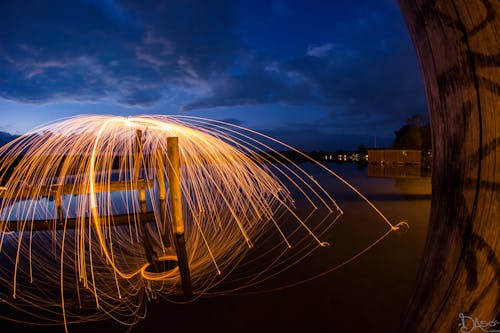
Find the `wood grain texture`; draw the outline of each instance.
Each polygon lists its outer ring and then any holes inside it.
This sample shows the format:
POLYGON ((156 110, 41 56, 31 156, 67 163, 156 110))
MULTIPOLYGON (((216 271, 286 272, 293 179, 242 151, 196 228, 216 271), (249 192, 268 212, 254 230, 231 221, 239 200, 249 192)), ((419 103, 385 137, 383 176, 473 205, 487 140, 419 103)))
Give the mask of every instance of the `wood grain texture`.
POLYGON ((434 157, 433 166, 431 215, 427 239, 414 293, 400 328, 400 332, 459 332, 459 313, 482 320, 500 320, 500 78, 500 0, 399 0, 400 5, 416 49, 424 80, 432 129, 434 157))

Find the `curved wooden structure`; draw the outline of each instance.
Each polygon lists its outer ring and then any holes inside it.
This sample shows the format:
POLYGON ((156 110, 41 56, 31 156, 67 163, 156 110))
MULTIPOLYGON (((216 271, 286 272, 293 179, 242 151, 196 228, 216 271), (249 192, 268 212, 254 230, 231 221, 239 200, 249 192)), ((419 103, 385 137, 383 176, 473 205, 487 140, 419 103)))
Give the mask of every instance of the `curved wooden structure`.
MULTIPOLYGON (((474 319, 486 321, 500 320, 500 39, 500 0, 400 0, 400 5, 416 49, 424 78, 432 129, 434 156, 433 167, 431 216, 426 244, 414 294, 400 328, 400 332, 459 332, 461 328, 471 331, 474 319)), ((488 329, 500 330, 500 324, 488 329)), ((482 331, 477 326, 474 331, 482 331)))

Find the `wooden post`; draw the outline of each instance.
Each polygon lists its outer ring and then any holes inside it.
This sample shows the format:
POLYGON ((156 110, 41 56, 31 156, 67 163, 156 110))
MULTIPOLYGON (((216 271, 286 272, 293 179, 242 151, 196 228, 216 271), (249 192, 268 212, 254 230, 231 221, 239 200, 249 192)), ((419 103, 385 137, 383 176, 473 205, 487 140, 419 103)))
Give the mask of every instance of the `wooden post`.
POLYGON ((136 130, 135 142, 134 149, 134 170, 135 180, 141 179, 140 178, 141 156, 142 152, 142 130, 136 130))
POLYGON ((498 331, 500 327, 495 321, 500 320, 500 205, 500 0, 456 0, 450 1, 398 0, 408 26, 419 59, 427 96, 433 141, 433 164, 431 213, 426 244, 413 296, 400 328, 400 332, 466 332, 498 331))
POLYGON ((164 175, 165 165, 163 159, 162 151, 158 148, 156 152, 156 168, 158 188, 158 194, 160 213, 160 217, 163 228, 163 238, 162 240, 165 247, 170 247, 171 243, 169 235, 169 229, 167 224, 166 203, 166 194, 165 179, 164 175))
POLYGON ((170 209, 172 221, 172 225, 175 236, 175 247, 177 255, 182 287, 184 293, 186 297, 192 297, 192 288, 184 235, 185 230, 182 212, 182 202, 180 182, 180 163, 178 137, 167 137, 167 153, 169 162, 167 163, 168 169, 167 173, 168 177, 170 198, 170 209))
POLYGON ((61 224, 64 223, 63 220, 63 216, 62 201, 62 197, 61 193, 57 192, 55 195, 55 203, 57 216, 58 222, 56 222, 61 224))
MULTIPOLYGON (((135 177, 134 181, 137 182, 142 178, 140 173, 142 162, 143 157, 142 140, 142 130, 136 130, 136 140, 134 154, 134 165, 135 177)), ((139 187, 139 200, 142 214, 147 211, 145 189, 139 187)))
MULTIPOLYGON (((139 220, 139 224, 143 237, 143 243, 145 250, 146 257, 149 263, 153 265, 156 271, 158 269, 157 264, 158 259, 157 254, 152 247, 152 243, 147 230, 145 226, 145 222, 139 220)), ((142 136, 142 130, 136 130, 136 137, 134 155, 134 167, 135 177, 134 181, 139 185, 138 183, 141 177, 140 173, 142 162, 143 157, 142 136)), ((139 193, 139 199, 141 211, 142 214, 137 214, 138 217, 147 213, 146 198, 145 189, 141 186, 137 186, 139 193)))
POLYGON ((161 150, 158 148, 156 152, 157 168, 157 172, 158 192, 159 200, 166 200, 166 191, 164 173, 164 169, 165 167, 163 159, 161 150))

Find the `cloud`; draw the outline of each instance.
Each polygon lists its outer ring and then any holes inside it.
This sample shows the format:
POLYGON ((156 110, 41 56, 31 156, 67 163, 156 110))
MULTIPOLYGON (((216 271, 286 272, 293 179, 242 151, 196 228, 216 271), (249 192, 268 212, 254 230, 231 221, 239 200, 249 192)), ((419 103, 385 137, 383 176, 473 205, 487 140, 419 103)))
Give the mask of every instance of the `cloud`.
POLYGON ((331 40, 323 43, 308 43, 303 53, 289 54, 282 56, 249 50, 245 58, 248 62, 240 67, 236 74, 213 81, 210 94, 185 105, 185 110, 240 105, 252 105, 276 103, 294 105, 311 105, 330 110, 331 119, 337 121, 360 122, 395 126, 412 114, 426 112, 426 104, 421 77, 412 45, 400 13, 395 11, 392 6, 379 8, 372 4, 357 8, 354 14, 339 16, 332 29, 336 29, 335 33, 330 36, 331 40))
POLYGON ((327 43, 322 45, 316 46, 309 46, 307 51, 307 55, 311 56, 320 57, 320 58, 327 55, 333 48, 333 44, 329 43, 327 43))
POLYGON ((312 86, 303 83, 300 79, 295 80, 291 79, 284 79, 282 75, 275 75, 264 70, 253 69, 255 70, 241 75, 233 76, 223 77, 213 84, 211 95, 184 106, 185 111, 203 108, 212 108, 220 106, 254 105, 276 103, 284 103, 296 105, 305 103, 312 100, 312 86))
POLYGON ((4 145, 17 138, 19 136, 7 132, 1 131, 0 132, 0 147, 4 145))
POLYGON ((400 122, 399 118, 404 119, 415 113, 425 113, 426 107, 420 76, 413 51, 409 45, 404 43, 394 45, 394 50, 387 54, 382 49, 359 55, 349 52, 340 56, 333 54, 324 57, 300 56, 289 59, 273 59, 271 63, 265 59, 254 60, 252 67, 246 68, 237 75, 224 77, 212 83, 212 89, 208 95, 184 106, 186 111, 224 106, 269 104, 276 103, 292 105, 314 105, 331 110, 331 118, 337 121, 383 121, 400 122), (378 117, 371 117, 374 113, 378 117))
POLYGON ((3 1, 0 13, 1 30, 0 61, 0 98, 27 103, 44 103, 61 101, 104 100, 134 106, 150 106, 159 101, 176 87, 197 90, 213 77, 225 71, 231 64, 238 46, 229 2, 222 1, 207 3, 203 1, 170 1, 166 3, 154 1, 134 2, 106 0, 101 2, 93 0, 69 1, 55 0, 48 4, 35 2, 3 1))
POLYGON ((42 2, 6 1, 0 12, 0 98, 26 103, 46 103, 62 101, 103 101, 134 107, 148 107, 176 99, 184 111, 225 107, 270 104, 309 106, 329 111, 329 118, 323 122, 332 129, 338 122, 353 123, 387 124, 397 116, 403 121, 411 114, 425 111, 425 99, 413 49, 400 13, 390 0, 384 2, 360 1, 355 5, 346 0, 320 6, 312 2, 259 2, 250 7, 234 1, 174 0, 167 1, 97 0, 68 1, 53 0, 50 6, 42 2))

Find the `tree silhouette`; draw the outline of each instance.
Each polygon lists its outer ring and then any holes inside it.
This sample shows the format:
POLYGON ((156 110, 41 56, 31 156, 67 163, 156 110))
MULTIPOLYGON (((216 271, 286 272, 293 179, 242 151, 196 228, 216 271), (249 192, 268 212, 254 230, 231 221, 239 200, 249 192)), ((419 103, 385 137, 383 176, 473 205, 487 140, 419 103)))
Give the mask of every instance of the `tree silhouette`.
POLYGON ((393 144, 393 147, 397 148, 420 149, 427 150, 431 149, 431 143, 430 124, 425 121, 424 117, 420 114, 415 114, 406 120, 406 124, 402 126, 399 130, 395 131, 396 137, 393 144))

